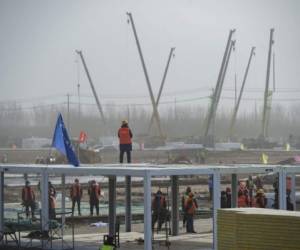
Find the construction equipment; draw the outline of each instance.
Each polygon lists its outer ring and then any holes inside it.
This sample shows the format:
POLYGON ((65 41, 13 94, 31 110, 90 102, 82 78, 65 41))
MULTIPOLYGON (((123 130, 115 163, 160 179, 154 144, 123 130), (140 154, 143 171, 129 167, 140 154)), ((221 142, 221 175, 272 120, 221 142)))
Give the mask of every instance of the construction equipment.
POLYGON ((135 26, 132 14, 128 12, 127 11, 128 21, 131 24, 136 42, 139 54, 143 69, 146 80, 147 85, 149 92, 152 105, 153 109, 153 113, 156 123, 159 133, 160 137, 164 140, 165 137, 164 136, 161 128, 160 117, 158 112, 151 85, 147 70, 142 52, 142 50, 139 41, 135 26))
POLYGON ((237 115, 239 107, 243 92, 247 77, 253 55, 255 55, 255 47, 252 47, 251 50, 247 66, 245 72, 241 88, 238 99, 235 105, 231 121, 230 125, 229 134, 229 138, 232 138, 233 134, 233 130, 235 125, 237 115))
MULTIPOLYGON (((229 30, 229 34, 225 51, 223 57, 222 62, 217 81, 216 87, 213 92, 213 94, 211 98, 211 102, 210 106, 205 123, 204 128, 204 138, 206 138, 210 137, 209 134, 210 129, 213 129, 213 125, 215 118, 216 112, 220 97, 224 80, 225 78, 227 68, 230 56, 232 50, 234 45, 234 41, 232 41, 232 37, 235 31, 235 29, 229 30)), ((213 137, 213 132, 212 135, 213 137)))
POLYGON ((76 50, 76 52, 80 57, 86 73, 88 79, 94 96, 99 111, 103 122, 106 128, 106 121, 102 107, 97 94, 93 83, 87 67, 85 60, 83 56, 82 51, 76 50))
POLYGON ((264 138, 265 139, 268 135, 268 133, 267 133, 271 107, 272 95, 272 91, 269 90, 270 69, 271 67, 272 48, 274 43, 273 34, 274 36, 274 29, 273 27, 270 31, 269 49, 268 54, 267 68, 266 79, 265 89, 264 96, 263 118, 262 121, 262 129, 260 137, 264 138))
MULTIPOLYGON (((168 72, 169 66, 172 56, 174 56, 174 52, 175 48, 173 46, 170 50, 170 51, 164 73, 161 84, 158 95, 156 101, 156 106, 158 110, 158 107, 160 99, 164 85, 166 78, 168 72)), ((152 114, 148 130, 148 135, 150 132, 152 124, 153 126, 154 117, 154 113, 152 113, 152 114)))

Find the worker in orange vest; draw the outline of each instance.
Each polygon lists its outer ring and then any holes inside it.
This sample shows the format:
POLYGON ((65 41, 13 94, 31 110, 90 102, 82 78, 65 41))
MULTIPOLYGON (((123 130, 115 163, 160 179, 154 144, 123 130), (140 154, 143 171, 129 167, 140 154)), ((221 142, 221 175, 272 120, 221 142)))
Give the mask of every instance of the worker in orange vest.
POLYGON ((152 201, 152 230, 154 230, 155 223, 158 221, 158 230, 161 230, 161 227, 164 222, 166 219, 167 208, 166 207, 166 201, 164 196, 160 190, 158 190, 153 200, 152 201))
POLYGON ((196 233, 194 229, 194 223, 193 218, 195 214, 196 210, 198 207, 197 201, 194 199, 194 195, 193 192, 190 192, 188 198, 187 198, 185 203, 186 217, 186 232, 189 233, 196 233))
POLYGON ((261 208, 266 208, 267 204, 267 199, 264 193, 264 190, 262 189, 258 189, 256 193, 256 197, 255 195, 256 201, 256 207, 261 208))
POLYGON ((80 204, 83 192, 82 188, 79 182, 79 180, 80 179, 76 178, 70 189, 70 195, 72 202, 72 214, 74 214, 75 203, 76 204, 77 202, 78 211, 78 215, 81 216, 80 204))
POLYGON ((88 190, 88 193, 90 197, 89 203, 90 201, 90 215, 93 216, 93 211, 95 206, 96 212, 96 214, 99 215, 99 207, 101 191, 100 185, 94 180, 93 181, 92 179, 91 184, 88 190))
POLYGON ((26 215, 27 219, 29 216, 29 208, 30 206, 32 217, 33 218, 34 218, 35 202, 35 194, 31 186, 30 187, 30 182, 27 180, 25 183, 25 187, 23 187, 22 192, 22 203, 25 207, 26 215))
POLYGON ((48 195, 49 201, 49 219, 54 219, 56 218, 56 214, 55 210, 56 206, 56 192, 53 186, 51 185, 49 188, 49 197, 48 195))
POLYGON ((133 135, 131 130, 128 125, 128 121, 127 120, 123 120, 121 126, 118 131, 119 143, 120 155, 119 157, 120 163, 124 163, 123 162, 124 153, 126 152, 127 158, 127 162, 130 163, 131 163, 131 159, 132 143, 132 139, 133 135))
POLYGON ((249 205, 249 201, 248 190, 244 182, 240 182, 238 193, 238 207, 248 207, 249 205))

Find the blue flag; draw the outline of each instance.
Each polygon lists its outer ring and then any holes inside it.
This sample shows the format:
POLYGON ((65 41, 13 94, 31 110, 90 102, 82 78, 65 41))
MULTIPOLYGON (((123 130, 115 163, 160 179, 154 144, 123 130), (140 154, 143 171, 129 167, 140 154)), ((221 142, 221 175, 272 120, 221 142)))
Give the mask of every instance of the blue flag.
POLYGON ((52 147, 56 148, 57 150, 67 157, 69 163, 75 166, 79 166, 79 162, 76 155, 74 151, 70 140, 66 129, 63 120, 61 113, 60 115, 59 113, 58 117, 53 137, 52 143, 52 147))

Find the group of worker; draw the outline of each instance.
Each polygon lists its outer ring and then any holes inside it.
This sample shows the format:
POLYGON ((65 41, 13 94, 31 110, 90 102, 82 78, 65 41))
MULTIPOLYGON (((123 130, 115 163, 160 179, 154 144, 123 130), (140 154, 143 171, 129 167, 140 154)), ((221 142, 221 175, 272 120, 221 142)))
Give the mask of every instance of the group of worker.
POLYGON ((251 207, 266 208, 267 206, 267 199, 264 192, 262 181, 259 176, 257 176, 255 182, 254 181, 251 175, 250 175, 246 181, 239 181, 238 196, 238 207, 251 207), (254 193, 256 193, 255 195, 254 197, 254 193))
MULTIPOLYGON (((182 205, 183 223, 183 227, 186 227, 186 232, 189 233, 197 233, 194 229, 194 216, 198 207, 198 205, 193 193, 190 187, 187 187, 185 192, 182 197, 181 201, 182 205)), ((162 226, 163 223, 167 223, 170 219, 170 212, 167 207, 167 204, 166 199, 161 190, 158 190, 154 196, 153 200, 152 201, 152 229, 154 232, 154 227, 157 221, 158 225, 157 230, 161 230, 162 226)))

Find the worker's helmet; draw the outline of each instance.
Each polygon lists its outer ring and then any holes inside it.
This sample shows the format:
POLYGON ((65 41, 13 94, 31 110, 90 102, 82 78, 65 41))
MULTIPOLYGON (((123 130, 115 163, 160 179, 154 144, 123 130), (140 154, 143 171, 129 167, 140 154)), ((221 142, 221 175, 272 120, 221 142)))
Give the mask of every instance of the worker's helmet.
POLYGON ((257 192, 257 194, 264 194, 264 190, 262 189, 258 189, 257 192))
POLYGON ((123 120, 122 121, 122 125, 127 125, 128 123, 129 122, 125 119, 123 120))

